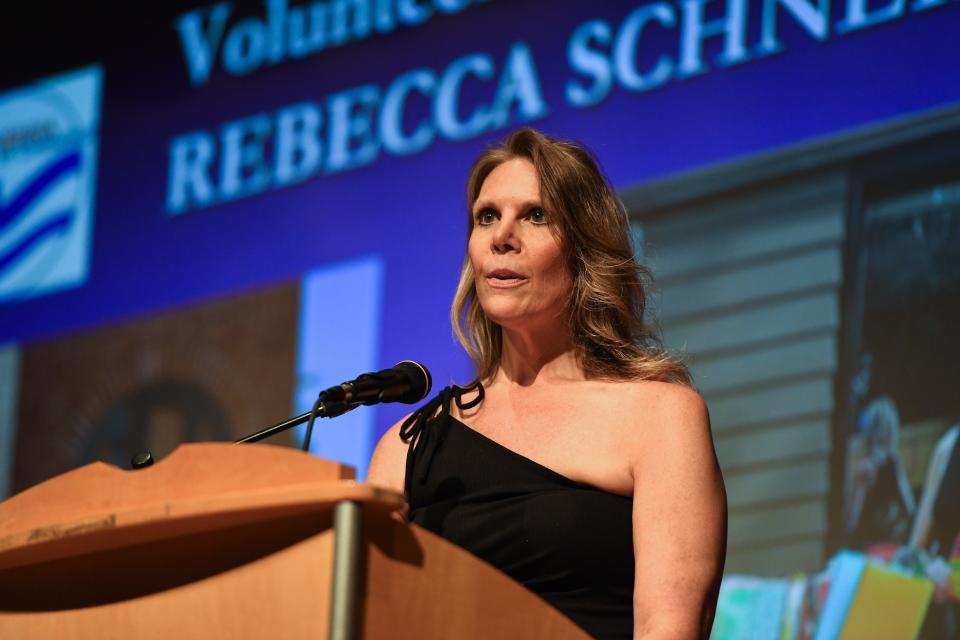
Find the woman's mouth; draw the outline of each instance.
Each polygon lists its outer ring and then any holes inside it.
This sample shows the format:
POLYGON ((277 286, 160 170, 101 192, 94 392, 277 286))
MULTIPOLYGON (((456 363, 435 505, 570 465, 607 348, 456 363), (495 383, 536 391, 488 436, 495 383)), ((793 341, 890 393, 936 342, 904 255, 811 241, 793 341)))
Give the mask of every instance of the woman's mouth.
POLYGON ((506 269, 497 269, 488 273, 486 278, 491 287, 498 288, 508 288, 520 285, 526 281, 526 277, 514 271, 506 269))

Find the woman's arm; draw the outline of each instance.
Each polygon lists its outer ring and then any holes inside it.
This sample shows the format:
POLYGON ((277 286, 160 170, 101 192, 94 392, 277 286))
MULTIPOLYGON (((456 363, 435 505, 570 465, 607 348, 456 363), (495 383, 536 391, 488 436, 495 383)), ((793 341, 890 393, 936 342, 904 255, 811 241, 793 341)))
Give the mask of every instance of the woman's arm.
POLYGON ((638 438, 633 457, 634 484, 633 521, 636 577, 634 591, 634 632, 636 638, 708 638, 711 628, 725 559, 727 520, 726 494, 712 441, 706 404, 694 390, 677 385, 657 385, 653 403, 645 399, 644 433, 638 438))
POLYGON ((385 432, 378 443, 372 455, 366 478, 366 482, 401 493, 405 491, 405 472, 406 458, 408 445, 400 439, 399 432, 403 419, 385 432))

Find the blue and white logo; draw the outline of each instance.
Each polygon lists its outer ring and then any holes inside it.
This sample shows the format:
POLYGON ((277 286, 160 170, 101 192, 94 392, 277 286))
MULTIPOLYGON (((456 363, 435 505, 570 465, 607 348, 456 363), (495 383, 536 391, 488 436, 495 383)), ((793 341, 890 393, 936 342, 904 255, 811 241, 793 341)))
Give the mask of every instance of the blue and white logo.
POLYGON ((80 285, 86 281, 89 273, 102 77, 101 67, 92 66, 58 76, 0 95, 0 302, 29 298, 80 285))

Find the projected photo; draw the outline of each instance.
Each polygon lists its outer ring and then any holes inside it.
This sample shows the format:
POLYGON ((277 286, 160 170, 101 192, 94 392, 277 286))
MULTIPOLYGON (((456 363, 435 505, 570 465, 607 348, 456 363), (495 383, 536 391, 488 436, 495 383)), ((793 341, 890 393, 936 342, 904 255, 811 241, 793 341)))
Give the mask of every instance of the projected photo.
MULTIPOLYGON (((16 440, 13 492, 79 466, 99 459, 129 469, 132 455, 147 450, 160 460, 182 442, 231 441, 310 410, 319 391, 378 368, 383 266, 375 256, 310 270, 300 281, 211 301, 74 336, 25 346, 21 351, 18 425, 23 425, 16 440)), ((313 452, 355 467, 362 478, 375 441, 375 410, 364 407, 337 420, 318 423, 310 444, 313 452)), ((266 442, 277 445, 300 445, 303 428, 274 435, 266 442)))
POLYGON ((921 638, 953 637, 959 628, 960 585, 952 572, 960 567, 960 452, 960 398, 956 395, 957 363, 960 359, 960 238, 960 183, 949 178, 922 186, 895 190, 886 189, 865 205, 862 251, 865 255, 862 342, 858 369, 850 381, 849 396, 854 421, 850 426, 844 513, 845 537, 847 546, 911 565, 936 585, 921 638))
MULTIPOLYGON (((99 459, 129 470, 132 455, 147 450, 160 460, 182 442, 235 439, 289 416, 291 408, 290 390, 294 385, 298 308, 298 286, 293 283, 178 310, 24 347, 21 353, 19 413, 12 490, 16 492, 58 474, 99 459)), ((290 441, 278 435, 279 443, 290 441)))

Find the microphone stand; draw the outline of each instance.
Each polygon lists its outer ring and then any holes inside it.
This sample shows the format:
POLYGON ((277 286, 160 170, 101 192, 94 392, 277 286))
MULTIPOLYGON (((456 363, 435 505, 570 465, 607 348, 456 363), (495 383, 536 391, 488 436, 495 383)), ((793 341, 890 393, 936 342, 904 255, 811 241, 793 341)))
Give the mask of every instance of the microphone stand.
POLYGON ((244 437, 235 441, 235 444, 251 443, 259 441, 311 420, 311 416, 332 418, 344 414, 360 405, 352 405, 342 402, 335 401, 331 403, 320 402, 315 411, 310 411, 271 426, 244 437))
POLYGON ((309 420, 311 413, 307 412, 299 416, 293 417, 244 437, 235 441, 235 444, 249 443, 256 442, 304 423, 309 420))
MULTIPOLYGON (((332 418, 348 412, 363 404, 374 404, 381 400, 382 396, 375 401, 359 402, 351 401, 344 386, 329 388, 320 394, 310 411, 291 418, 234 441, 234 444, 240 444, 257 442, 303 423, 309 423, 302 447, 304 451, 308 450, 315 418, 320 417, 332 418)), ((150 451, 144 451, 134 455, 131 460, 131 467, 135 470, 143 469, 153 465, 155 461, 150 451)))
MULTIPOLYGON (((349 500, 341 500, 334 506, 334 553, 333 576, 330 611, 330 628, 329 637, 334 639, 351 638, 355 636, 358 617, 359 583, 357 576, 359 572, 361 560, 361 541, 362 513, 360 503, 349 500)), ((308 421, 308 425, 302 449, 307 452, 315 417, 335 417, 356 408, 360 404, 348 402, 346 394, 341 388, 334 387, 320 394, 310 412, 291 418, 235 441, 239 444, 258 441, 308 421)))
MULTIPOLYGON (((356 635, 359 583, 357 577, 361 561, 361 539, 362 513, 360 503, 349 500, 341 500, 334 506, 334 547, 333 586, 331 595, 330 638, 352 638, 356 635)), ((334 387, 320 394, 311 411, 278 423, 235 441, 236 444, 256 442, 307 421, 308 426, 303 445, 304 452, 308 449, 315 417, 336 417, 353 409, 363 403, 348 402, 346 389, 334 387)), ((142 452, 135 455, 131 462, 133 469, 143 469, 155 464, 150 452, 142 452)))

